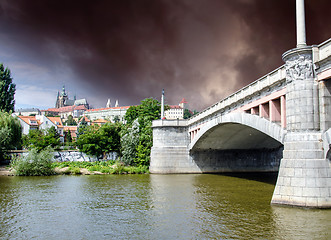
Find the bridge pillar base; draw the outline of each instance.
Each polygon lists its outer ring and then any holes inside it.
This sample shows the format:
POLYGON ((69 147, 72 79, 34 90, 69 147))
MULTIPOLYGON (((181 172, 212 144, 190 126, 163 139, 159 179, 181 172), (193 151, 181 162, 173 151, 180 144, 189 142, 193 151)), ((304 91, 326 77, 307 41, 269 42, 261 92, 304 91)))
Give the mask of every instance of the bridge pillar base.
POLYGON ((331 170, 329 160, 324 158, 323 144, 321 141, 321 134, 303 133, 292 134, 286 136, 287 140, 284 144, 283 160, 281 160, 278 177, 271 203, 272 204, 297 206, 311 208, 331 208, 331 170))
POLYGON ((189 153, 187 147, 161 147, 163 148, 152 147, 151 154, 151 158, 154 161, 151 161, 149 171, 154 174, 168 174, 189 173, 202 173, 196 164, 189 159, 189 153))

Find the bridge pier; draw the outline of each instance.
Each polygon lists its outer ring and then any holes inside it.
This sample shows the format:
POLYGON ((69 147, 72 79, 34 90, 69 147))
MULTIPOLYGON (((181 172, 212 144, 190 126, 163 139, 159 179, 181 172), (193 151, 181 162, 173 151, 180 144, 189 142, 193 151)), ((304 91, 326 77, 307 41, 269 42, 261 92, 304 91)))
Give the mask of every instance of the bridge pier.
POLYGON ((283 156, 280 165, 278 178, 271 203, 273 204, 292 205, 306 207, 327 208, 331 208, 331 174, 330 163, 325 157, 322 132, 320 126, 318 87, 317 81, 315 81, 312 57, 312 47, 301 47, 284 53, 283 58, 286 63, 286 79, 287 83, 286 108, 287 133, 285 137, 283 156))
POLYGON ((149 171, 152 173, 164 174, 171 173, 201 173, 201 171, 195 163, 190 160, 189 155, 189 151, 188 146, 190 142, 190 139, 187 128, 187 122, 184 120, 157 120, 153 122, 153 146, 151 150, 151 159, 149 171))

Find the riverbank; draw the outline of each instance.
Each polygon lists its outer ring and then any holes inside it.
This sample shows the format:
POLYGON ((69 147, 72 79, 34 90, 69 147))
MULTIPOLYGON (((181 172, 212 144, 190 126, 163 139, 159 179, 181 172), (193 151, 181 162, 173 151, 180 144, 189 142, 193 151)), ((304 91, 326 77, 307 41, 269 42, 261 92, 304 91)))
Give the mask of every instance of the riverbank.
MULTIPOLYGON (((75 166, 60 166, 64 163, 54 163, 54 171, 55 175, 95 175, 118 174, 147 174, 149 173, 147 167, 146 169, 137 167, 128 166, 124 166, 119 164, 115 164, 111 166, 106 167, 106 166, 101 167, 103 168, 95 168, 95 170, 91 170, 91 166, 90 168, 82 167, 77 167, 77 164, 72 164, 75 166)), ((15 176, 15 170, 8 165, 1 165, 0 168, 0 176, 15 176)), ((64 164, 66 165, 70 165, 70 163, 68 164, 64 164)))
POLYGON ((1 167, 0 165, 0 176, 14 176, 14 174, 12 170, 9 166, 2 165, 1 167))

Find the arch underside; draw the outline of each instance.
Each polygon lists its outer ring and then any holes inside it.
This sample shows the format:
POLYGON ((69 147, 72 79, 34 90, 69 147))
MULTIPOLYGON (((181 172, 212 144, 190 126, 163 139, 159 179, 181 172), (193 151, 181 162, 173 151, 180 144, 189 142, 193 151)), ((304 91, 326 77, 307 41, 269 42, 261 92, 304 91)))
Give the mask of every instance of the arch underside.
POLYGON ((249 114, 236 114, 237 118, 232 118, 232 120, 210 124, 201 130, 194 142, 191 143, 190 152, 190 159, 195 162, 203 172, 261 172, 278 171, 281 158, 283 154, 283 143, 278 139, 283 139, 283 132, 281 128, 277 129, 276 124, 268 122, 264 119, 256 118, 258 116, 246 116, 249 114), (247 121, 236 121, 233 119, 242 119, 243 116, 250 118, 247 125, 247 121), (266 129, 272 129, 272 132, 265 133, 260 131, 261 128, 266 129), (259 129, 253 127, 254 123, 259 129), (277 139, 271 136, 274 135, 277 139))

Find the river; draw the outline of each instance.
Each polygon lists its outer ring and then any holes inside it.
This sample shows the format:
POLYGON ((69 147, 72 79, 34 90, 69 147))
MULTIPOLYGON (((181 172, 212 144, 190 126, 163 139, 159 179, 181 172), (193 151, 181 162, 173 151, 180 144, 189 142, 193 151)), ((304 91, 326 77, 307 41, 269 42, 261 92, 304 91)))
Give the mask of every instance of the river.
POLYGON ((216 175, 212 174, 189 174, 185 175, 99 175, 77 176, 27 177, 0 177, 0 239, 160 239, 331 239, 331 210, 318 210, 272 206, 270 204, 276 178, 275 174, 216 175))

